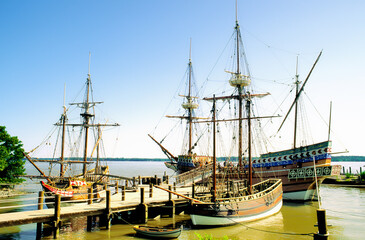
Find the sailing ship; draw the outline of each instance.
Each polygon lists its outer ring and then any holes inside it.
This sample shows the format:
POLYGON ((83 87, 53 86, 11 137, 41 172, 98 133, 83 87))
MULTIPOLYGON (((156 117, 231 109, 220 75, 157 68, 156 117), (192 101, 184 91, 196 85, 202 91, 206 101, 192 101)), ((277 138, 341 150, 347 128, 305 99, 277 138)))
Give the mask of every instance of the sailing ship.
MULTIPOLYGON (((319 184, 328 176, 339 174, 340 170, 337 166, 331 166, 331 147, 332 143, 330 139, 330 134, 328 134, 328 140, 314 144, 298 146, 297 142, 298 116, 299 112, 298 105, 299 99, 310 76, 322 53, 321 51, 317 58, 305 80, 301 86, 300 85, 298 70, 296 70, 295 81, 295 98, 284 119, 278 131, 279 132, 292 109, 294 108, 294 133, 293 148, 286 150, 262 154, 259 158, 253 161, 253 168, 255 173, 252 181, 257 182, 269 178, 276 177, 281 178, 283 182, 284 198, 286 200, 302 201, 313 200, 317 200, 316 192, 316 179, 319 184)), ((298 57, 297 60, 297 65, 296 69, 298 69, 298 57)))
MULTIPOLYGON (((241 41, 240 27, 238 21, 236 12, 235 39, 235 57, 236 69, 233 71, 225 71, 231 74, 229 83, 237 91, 229 96, 225 96, 209 98, 204 98, 204 100, 213 101, 212 117, 213 131, 213 160, 211 184, 207 185, 213 187, 209 193, 205 189, 199 198, 204 203, 198 202, 193 202, 190 212, 192 223, 199 226, 216 226, 237 224, 237 223, 256 220, 270 216, 279 212, 282 206, 282 184, 281 179, 274 178, 265 180, 253 185, 252 176, 252 144, 253 140, 252 133, 252 120, 259 118, 252 115, 252 99, 257 96, 263 96, 266 94, 251 94, 250 86, 251 78, 246 59, 241 63, 240 45, 241 41), (227 168, 217 168, 216 145, 216 125, 220 122, 232 122, 238 124, 238 156, 240 165, 238 166, 239 178, 235 178, 230 175, 227 168), (216 100, 225 100, 228 99, 233 99, 238 101, 238 118, 230 119, 216 119, 216 100), (245 136, 247 143, 248 173, 241 164, 243 155, 243 121, 247 121, 247 135, 245 136), (243 110, 244 102, 246 107, 245 112, 243 110), (245 67, 240 69, 241 64, 245 67)), ((202 185, 208 184, 202 180, 202 185)))
MULTIPOLYGON (((193 202, 190 211, 191 220, 194 225, 203 226, 213 226, 232 225, 242 222, 253 221, 273 215, 280 211, 282 204, 282 183, 280 179, 269 179, 253 185, 252 183, 251 158, 251 154, 249 160, 250 164, 248 182, 240 179, 230 179, 229 176, 217 178, 216 145, 216 118, 215 97, 213 97, 213 154, 212 187, 211 194, 202 193, 199 199, 210 200, 202 202, 193 202)), ((251 134, 248 134, 248 142, 252 142, 251 134)), ((248 122, 252 116, 248 112, 248 122)), ((248 152, 251 153, 251 146, 249 146, 248 152)), ((250 125, 248 131, 250 133, 250 125)))
POLYGON ((81 113, 82 123, 68 123, 67 112, 68 111, 64 103, 63 112, 59 121, 55 125, 61 128, 61 146, 59 159, 47 160, 33 160, 27 153, 25 156, 48 182, 40 181, 46 197, 45 200, 48 207, 53 207, 54 199, 50 197, 58 193, 61 197, 61 201, 65 202, 80 203, 87 202, 89 194, 94 194, 93 198, 100 201, 102 189, 104 191, 104 185, 109 182, 109 167, 101 163, 99 156, 99 150, 102 133, 102 127, 111 126, 119 126, 118 123, 111 124, 94 122, 95 115, 93 110, 95 105, 103 103, 93 101, 92 92, 92 85, 90 73, 90 59, 89 62, 89 70, 86 82, 86 89, 83 102, 79 103, 72 103, 69 105, 74 105, 82 109, 81 113), (71 158, 67 159, 65 155, 66 143, 66 127, 76 128, 80 127, 80 134, 78 138, 83 138, 83 159, 76 158, 76 159, 71 158), (51 164, 60 164, 59 176, 47 176, 34 162, 47 162, 51 164), (89 156, 89 133, 90 129, 97 129, 95 145, 92 152, 89 156), (82 164, 82 173, 72 175, 70 168, 71 164, 82 164), (96 149, 97 154, 96 161, 91 160, 96 149), (95 167, 91 169, 87 167, 95 162, 95 167))
MULTIPOLYGON (((189 171, 196 168, 203 167, 212 163, 212 157, 202 155, 198 155, 194 152, 194 148, 197 146, 197 142, 201 139, 199 137, 194 143, 193 136, 193 121, 200 119, 205 119, 196 116, 194 111, 200 106, 197 102, 198 96, 193 96, 192 91, 193 80, 192 76, 193 72, 193 68, 191 58, 191 41, 190 44, 190 49, 188 66, 187 83, 188 84, 187 93, 179 96, 184 98, 184 101, 181 105, 184 110, 185 110, 185 114, 181 116, 172 116, 168 115, 165 117, 171 118, 175 118, 179 119, 186 120, 186 130, 188 138, 187 143, 187 147, 183 147, 182 154, 175 156, 162 145, 162 141, 159 142, 153 137, 149 134, 148 136, 156 143, 159 145, 164 154, 168 157, 169 161, 165 162, 166 167, 174 170, 180 173, 189 171)), ((166 137, 162 138, 165 139, 166 137)))
MULTIPOLYGON (((283 125, 292 109, 295 109, 294 134, 294 143, 291 149, 269 152, 263 152, 254 158, 251 155, 250 147, 251 142, 249 140, 246 147, 243 146, 243 121, 246 121, 245 126, 250 125, 254 121, 259 122, 261 118, 270 118, 279 116, 258 117, 254 116, 250 118, 252 102, 255 98, 261 98, 270 94, 268 93, 254 93, 250 87, 251 77, 243 47, 240 30, 236 15, 235 40, 235 54, 233 66, 237 66, 234 71, 225 71, 231 74, 229 82, 231 86, 235 88, 235 93, 228 96, 215 97, 216 100, 230 101, 232 98, 238 102, 238 113, 235 120, 238 122, 238 134, 231 137, 234 141, 238 141, 238 167, 232 168, 230 172, 226 172, 228 168, 223 168, 222 172, 218 173, 217 178, 226 178, 228 174, 231 178, 240 179, 247 178, 252 170, 252 184, 258 183, 264 180, 275 178, 281 178, 283 186, 283 199, 297 201, 316 200, 316 187, 315 180, 321 183, 326 177, 339 174, 340 170, 339 166, 331 166, 331 147, 332 143, 329 136, 328 140, 310 144, 303 144, 298 147, 297 138, 298 101, 313 70, 320 58, 322 51, 318 56, 303 84, 299 80, 298 70, 296 73, 296 93, 295 98, 282 124, 283 125), (245 117, 243 110, 244 106, 247 109, 245 117), (248 156, 244 157, 244 152, 248 152, 248 156), (246 63, 241 69, 242 62, 246 63)), ((233 120, 216 120, 219 122, 227 122, 233 120)), ((212 100, 212 98, 206 98, 205 100, 212 100)), ((250 135, 250 131, 245 132, 250 135)), ((229 157, 228 160, 233 159, 229 157)))

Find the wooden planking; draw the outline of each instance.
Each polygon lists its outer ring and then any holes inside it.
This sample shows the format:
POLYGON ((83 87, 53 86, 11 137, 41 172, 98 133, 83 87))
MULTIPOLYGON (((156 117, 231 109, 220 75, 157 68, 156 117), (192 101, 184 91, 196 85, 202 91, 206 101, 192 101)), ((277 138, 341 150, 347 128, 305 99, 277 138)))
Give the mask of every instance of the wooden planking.
MULTIPOLYGON (((54 209, 44 209, 42 210, 26 211, 0 214, 0 227, 5 227, 10 226, 53 221, 54 219, 54 209)), ((82 216, 100 215, 105 213, 106 204, 105 201, 100 203, 94 203, 90 205, 84 204, 76 204, 72 206, 62 207, 60 215, 63 220, 71 217, 82 216)), ((121 193, 114 194, 111 199, 111 211, 113 212, 133 210, 140 204, 140 191, 136 192, 126 192, 125 201, 121 201, 121 193)), ((145 197, 145 203, 154 206, 167 204, 169 197, 168 192, 158 189, 154 189, 154 193, 152 198, 149 198, 147 194, 145 197)), ((191 188, 178 188, 177 191, 182 194, 186 194, 191 192, 191 188)), ((183 202, 187 200, 179 199, 175 201, 183 202)), ((148 185, 144 186, 147 191, 148 185)), ((178 199, 174 194, 173 198, 178 199)))

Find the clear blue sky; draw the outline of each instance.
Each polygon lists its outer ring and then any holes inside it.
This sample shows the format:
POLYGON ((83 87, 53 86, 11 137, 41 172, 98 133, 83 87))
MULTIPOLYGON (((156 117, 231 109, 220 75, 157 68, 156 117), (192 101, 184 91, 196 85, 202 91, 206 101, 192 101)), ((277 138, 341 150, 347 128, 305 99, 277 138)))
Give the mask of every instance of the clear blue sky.
MULTIPOLYGON (((193 0, 85 1, 47 1, 3 0, 0 4, 0 75, 1 90, 0 125, 6 126, 9 133, 18 136, 27 152, 40 143, 60 116, 63 102, 63 89, 66 82, 66 102, 71 102, 85 82, 88 69, 88 55, 91 51, 91 75, 93 82, 95 100, 104 101, 103 111, 110 117, 110 122, 119 122, 121 126, 118 146, 113 151, 113 157, 160 157, 164 156, 151 140, 147 137, 162 116, 186 69, 189 49, 189 38, 193 39, 192 55, 196 79, 199 85, 206 79, 233 31, 235 16, 235 0, 193 0)), ((329 101, 333 100, 333 129, 337 138, 353 155, 365 155, 364 141, 365 129, 363 122, 365 118, 364 76, 365 62, 365 0, 305 0, 260 0, 239 0, 238 16, 252 72, 256 78, 287 79, 295 75, 295 57, 300 54, 300 74, 303 79, 319 52, 323 49, 323 55, 314 72, 306 90, 327 119, 329 101)))

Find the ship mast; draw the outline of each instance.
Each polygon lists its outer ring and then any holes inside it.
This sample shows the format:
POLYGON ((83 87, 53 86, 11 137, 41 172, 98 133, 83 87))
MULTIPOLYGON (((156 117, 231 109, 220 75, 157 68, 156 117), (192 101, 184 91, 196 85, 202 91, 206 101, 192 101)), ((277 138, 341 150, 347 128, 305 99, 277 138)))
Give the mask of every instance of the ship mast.
POLYGON ((62 121, 62 135, 61 148, 60 171, 60 177, 63 177, 64 175, 64 152, 65 138, 66 120, 66 114, 65 97, 65 88, 64 91, 64 96, 63 113, 61 117, 62 121))
POLYGON ((248 75, 245 75, 241 74, 240 63, 240 40, 241 36, 240 31, 240 27, 238 22, 237 11, 237 0, 236 3, 236 23, 235 27, 236 37, 236 47, 235 51, 236 57, 236 64, 237 64, 235 72, 233 72, 225 71, 231 74, 232 74, 231 78, 229 82, 231 86, 237 89, 238 95, 236 99, 238 99, 238 105, 239 110, 238 123, 239 124, 238 129, 238 154, 239 168, 241 169, 243 168, 242 159, 243 152, 242 147, 243 143, 242 138, 242 124, 243 114, 242 110, 243 108, 243 93, 244 87, 249 85, 251 81, 249 75, 249 73, 247 72, 248 75))
MULTIPOLYGON (((298 103, 296 100, 295 105, 295 111, 294 128, 294 144, 293 148, 295 149, 296 147, 297 131, 298 112, 298 103)), ((297 97, 299 91, 299 87, 300 81, 299 83, 298 66, 298 57, 297 55, 296 70, 295 80, 296 90, 296 95, 297 97)))
POLYGON ((83 105, 84 111, 85 112, 80 115, 84 118, 83 126, 84 124, 85 134, 84 154, 83 175, 86 176, 87 170, 87 154, 88 142, 89 124, 90 118, 94 116, 94 115, 89 112, 90 106, 91 108, 91 104, 89 101, 89 96, 91 84, 90 69, 90 53, 89 55, 89 60, 88 75, 86 85, 86 98, 83 105))
MULTIPOLYGON (((242 119, 242 87, 241 85, 237 85, 238 94, 239 108, 239 134, 238 138, 239 138, 238 152, 239 168, 242 169, 242 119)), ((237 13, 236 14, 236 28, 235 26, 236 32, 236 41, 237 49, 236 47, 237 53, 236 51, 237 59, 237 68, 236 75, 238 76, 240 75, 239 62, 239 26, 237 18, 237 13)), ((237 11, 237 7, 236 10, 237 11)))
MULTIPOLYGON (((189 146, 188 155, 191 156, 192 154, 192 109, 190 106, 188 109, 188 115, 189 133, 189 146)), ((189 60, 188 66, 189 70, 189 87, 188 94, 187 98, 188 102, 191 102, 191 80, 192 70, 191 53, 191 40, 190 38, 190 43, 189 60)))
POLYGON ((249 165, 248 170, 249 168, 249 176, 248 180, 249 186, 249 193, 252 194, 252 148, 251 144, 252 140, 251 123, 251 98, 250 93, 246 94, 248 95, 246 102, 247 113, 248 129, 248 149, 249 165))
POLYGON ((216 198, 216 116, 215 95, 213 95, 213 104, 212 113, 213 131, 213 195, 212 202, 215 202, 216 198))
POLYGON ((193 103, 193 98, 198 98, 193 96, 192 95, 192 71, 191 50, 191 38, 190 41, 190 49, 189 53, 188 72, 188 92, 186 96, 181 96, 186 98, 186 102, 183 103, 182 106, 187 112, 188 116, 187 117, 183 116, 168 116, 166 117, 179 118, 186 119, 189 130, 188 131, 189 136, 188 143, 188 156, 192 156, 193 152, 193 146, 192 141, 193 129, 192 125, 194 119, 200 119, 198 118, 193 116, 193 110, 197 108, 198 108, 198 104, 194 102, 193 103))
POLYGON ((238 153, 239 169, 243 169, 242 157, 243 153, 242 146, 242 122, 243 118, 242 114, 244 95, 246 102, 247 118, 248 122, 248 140, 249 174, 249 190, 251 193, 252 179, 252 172, 251 139, 251 97, 249 92, 243 95, 244 87, 248 87, 251 81, 249 74, 248 67, 247 70, 247 75, 241 74, 240 65, 240 38, 241 40, 240 27, 238 21, 237 11, 238 7, 237 6, 237 0, 236 1, 236 23, 235 27, 236 37, 236 72, 231 72, 232 76, 229 82, 231 86, 236 88, 238 92, 238 99, 239 115, 238 120, 239 124, 238 128, 238 153))

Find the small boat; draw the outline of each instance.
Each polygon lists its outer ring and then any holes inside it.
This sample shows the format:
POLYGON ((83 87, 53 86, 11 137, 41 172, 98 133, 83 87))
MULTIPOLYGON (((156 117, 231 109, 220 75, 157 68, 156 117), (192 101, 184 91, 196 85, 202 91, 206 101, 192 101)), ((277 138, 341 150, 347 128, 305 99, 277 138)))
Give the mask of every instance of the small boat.
POLYGON ((159 227, 143 226, 142 226, 137 225, 132 228, 136 231, 136 233, 140 235, 148 238, 163 239, 169 239, 178 238, 180 235, 182 231, 182 227, 178 228, 163 228, 159 227))

